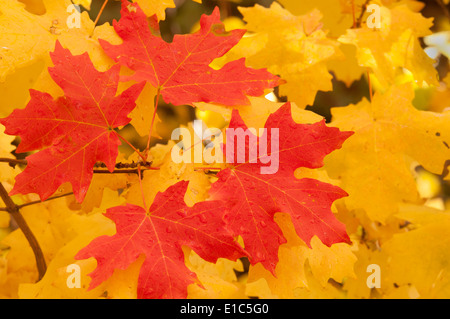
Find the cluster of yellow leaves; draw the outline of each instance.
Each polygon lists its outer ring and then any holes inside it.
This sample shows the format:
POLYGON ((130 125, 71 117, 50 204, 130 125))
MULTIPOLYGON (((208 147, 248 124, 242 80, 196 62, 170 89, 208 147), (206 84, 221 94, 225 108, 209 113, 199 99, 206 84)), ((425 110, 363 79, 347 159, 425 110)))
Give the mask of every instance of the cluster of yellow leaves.
MULTIPOLYGON (((267 69, 285 80, 278 93, 293 102, 293 117, 297 123, 312 123, 320 120, 321 116, 303 109, 314 102, 318 91, 332 91, 332 75, 349 85, 369 73, 375 92, 371 100, 364 99, 356 104, 332 109, 331 126, 356 132, 342 148, 327 156, 323 170, 298 169, 296 178, 314 178, 340 186, 350 195, 334 204, 333 210, 347 228, 353 244, 337 244, 327 247, 314 236, 310 248, 297 236, 288 215, 276 214, 276 220, 288 241, 280 247, 276 277, 259 265, 250 266, 249 272, 239 277, 235 274, 244 270, 242 263, 219 259, 216 264, 207 263, 189 249, 184 250, 186 265, 196 273, 203 287, 193 284, 188 288, 189 298, 450 298, 450 242, 445 238, 450 230, 450 212, 443 203, 439 209, 428 207, 418 187, 415 167, 420 165, 431 174, 441 174, 450 155, 450 114, 447 109, 450 93, 450 76, 439 83, 433 60, 421 49, 420 40, 424 37, 443 54, 448 54, 448 45, 433 40, 430 30, 433 21, 421 16, 422 3, 414 0, 328 0, 314 1, 280 0, 267 8, 257 5, 240 9, 244 21, 225 20, 226 26, 241 24, 249 31, 241 42, 222 58, 214 61, 213 68, 243 56, 248 66, 267 69), (371 289, 366 285, 367 265, 376 264, 381 267, 381 288, 371 289), (381 28, 370 29, 365 22, 369 14, 363 11, 369 3, 380 6, 381 28), (412 106, 418 88, 431 90, 426 112, 412 106)), ((0 298, 135 298, 138 272, 143 259, 139 259, 127 269, 116 271, 112 277, 89 292, 89 273, 96 267, 94 259, 75 261, 73 256, 96 236, 115 234, 114 224, 101 214, 108 208, 127 202, 138 205, 151 203, 157 193, 181 180, 190 180, 185 200, 188 205, 204 200, 214 177, 195 170, 195 165, 174 163, 169 155, 174 143, 152 147, 148 158, 161 170, 145 171, 141 185, 146 191, 143 199, 137 175, 95 175, 85 201, 81 205, 69 197, 23 208, 22 212, 42 247, 48 266, 47 274, 38 283, 33 253, 20 229, 5 236, 0 231, 0 298), (67 266, 77 264, 81 270, 81 289, 70 289, 67 284, 67 266)), ((29 88, 44 90, 55 96, 62 94, 46 72, 51 63, 48 56, 57 39, 74 54, 88 53, 98 70, 108 69, 113 63, 103 52, 97 40, 101 38, 118 44, 120 40, 109 23, 95 27, 85 11, 81 16, 82 28, 67 28, 69 0, 5 0, 0 9, 0 39, 9 46, 0 47, 0 116, 7 116, 12 109, 26 106, 29 88)), ((283 104, 261 97, 249 98, 250 105, 236 106, 248 127, 263 127, 267 117, 283 104)), ((132 115, 132 125, 140 136, 147 136, 153 110, 154 89, 146 87, 132 115)), ((213 104, 196 103, 197 115, 210 126, 225 128, 233 109, 213 104)), ((165 19, 165 9, 175 6, 173 1, 135 0, 149 16, 157 13, 159 20, 165 19)), ((11 157, 13 139, 0 131, 0 157, 11 157)), ((5 166, 0 169, 0 181, 10 188, 16 171, 5 166)), ((9 215, 0 211, 0 230, 9 228, 9 215)), ((89 10, 90 0, 73 1, 89 10)), ((18 202, 34 200, 31 196, 13 198, 18 202)), ((61 187, 61 193, 70 192, 69 186, 61 187)))
POLYGON ((56 97, 62 94, 59 87, 52 81, 47 71, 51 63, 48 52, 53 51, 57 40, 74 54, 81 54, 87 51, 96 68, 103 71, 109 68, 114 63, 104 53, 98 42, 99 38, 118 43, 119 39, 111 25, 106 24, 95 28, 87 12, 81 13, 81 19, 80 28, 69 28, 67 21, 71 14, 66 9, 73 3, 69 0, 49 0, 35 1, 25 0, 20 2, 16 0, 4 0, 0 9, 0 32, 3 45, 0 48, 0 92, 5 93, 0 105, 0 116, 7 116, 15 108, 23 108, 28 100, 29 96, 28 91, 31 87, 38 90, 43 89, 56 97), (27 5, 31 6, 27 11, 27 5))

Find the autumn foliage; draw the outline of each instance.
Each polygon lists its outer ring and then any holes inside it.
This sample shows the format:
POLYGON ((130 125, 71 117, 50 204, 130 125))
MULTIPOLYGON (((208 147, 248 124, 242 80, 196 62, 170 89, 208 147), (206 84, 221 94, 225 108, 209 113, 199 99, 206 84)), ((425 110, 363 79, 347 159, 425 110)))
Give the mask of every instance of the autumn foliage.
MULTIPOLYGON (((446 108, 450 97, 448 32, 436 32, 449 27, 423 15, 423 3, 412 0, 275 1, 267 8, 259 4, 244 7, 233 2, 243 20, 227 18, 232 5, 224 0, 200 17, 197 29, 165 39, 160 24, 166 17, 166 9, 176 7, 172 1, 121 0, 120 18, 100 25, 89 16, 90 1, 73 1, 84 6, 83 12, 66 10, 74 5, 68 0, 6 0, 0 8, 0 91, 2 95, 0 113, 0 211, 0 298, 449 298, 449 246, 450 215, 445 190, 450 159, 450 114, 446 108), (337 93, 336 82, 347 88, 363 83, 363 91, 353 103, 324 105, 331 113, 327 120, 319 109, 321 92, 337 93), (177 115, 185 109, 195 116, 173 126, 161 111, 163 107, 177 115), (376 264, 382 270, 379 285, 369 287, 367 267, 376 264), (198 142, 172 138, 169 127, 181 128, 198 142), (236 152, 231 158, 226 151, 235 146, 247 155, 242 162, 236 152), (246 132, 245 139, 228 140, 228 132, 246 132), (79 285, 74 287, 69 269, 79 269, 79 285), (216 162, 198 158, 199 152, 213 154, 216 162), (264 170, 276 158, 275 171, 264 170), (215 127, 221 134, 204 134, 215 127), (184 161, 175 160, 174 155, 184 154, 184 161), (375 19, 366 9, 375 8, 375 19), (417 99, 426 91, 425 102, 417 99)), ((206 9, 208 4, 197 1, 196 6, 206 9)))

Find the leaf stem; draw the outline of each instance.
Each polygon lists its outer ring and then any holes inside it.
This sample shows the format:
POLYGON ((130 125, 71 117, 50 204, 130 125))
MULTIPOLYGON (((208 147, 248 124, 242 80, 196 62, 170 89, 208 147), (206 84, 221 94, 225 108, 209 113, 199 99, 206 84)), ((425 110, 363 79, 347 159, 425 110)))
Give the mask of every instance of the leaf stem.
POLYGON ((357 22, 356 18, 355 5, 355 1, 353 0, 351 1, 352 5, 352 10, 353 24, 353 28, 356 28, 357 22))
POLYGON ((98 22, 100 17, 102 14, 109 0, 105 0, 94 22, 94 29, 98 22))
POLYGON ((57 199, 73 195, 75 193, 71 192, 69 193, 63 194, 51 197, 44 201, 39 201, 41 200, 34 201, 20 205, 16 206, 20 209, 24 207, 25 207, 29 206, 46 202, 57 199))
MULTIPOLYGON (((152 162, 139 163, 132 163, 117 163, 116 166, 117 169, 112 172, 108 170, 96 169, 95 168, 93 172, 97 174, 105 174, 109 173, 109 174, 132 173, 137 173, 137 168, 136 170, 137 165, 141 165, 141 166, 145 167, 145 170, 160 170, 160 167, 151 167, 152 162)), ((8 163, 12 166, 21 165, 26 165, 28 164, 27 160, 22 160, 6 158, 0 158, 0 162, 8 163)), ((93 167, 98 168, 106 168, 106 165, 102 163, 98 163, 93 167)), ((0 211, 2 210, 0 207, 0 211)))
POLYGON ((154 107, 154 111, 151 123, 147 145, 145 152, 145 153, 149 151, 150 147, 151 140, 153 129, 154 124, 156 117, 159 101, 160 93, 160 89, 159 87, 156 95, 154 107))
POLYGON ((357 18, 356 23, 354 28, 360 28, 362 24, 362 20, 366 11, 368 5, 371 0, 366 0, 364 4, 361 7, 361 12, 359 17, 357 18))
POLYGON ((139 164, 138 169, 138 173, 140 189, 143 202, 143 205, 146 212, 148 212, 148 210, 145 199, 144 192, 143 188, 142 181, 141 167, 139 164))
POLYGON ((370 100, 371 103, 373 99, 373 90, 371 81, 370 76, 370 70, 368 67, 367 72, 368 84, 369 88, 370 100))
POLYGON ((139 156, 143 161, 145 164, 147 161, 147 160, 145 156, 137 149, 127 140, 123 137, 117 132, 115 132, 119 138, 132 148, 139 156))
POLYGON ((44 256, 41 248, 36 238, 26 222, 23 216, 20 212, 19 207, 13 201, 4 187, 2 183, 0 183, 0 196, 7 207, 6 208, 25 236, 32 249, 35 256, 36 263, 38 271, 38 281, 44 277, 47 268, 44 256))

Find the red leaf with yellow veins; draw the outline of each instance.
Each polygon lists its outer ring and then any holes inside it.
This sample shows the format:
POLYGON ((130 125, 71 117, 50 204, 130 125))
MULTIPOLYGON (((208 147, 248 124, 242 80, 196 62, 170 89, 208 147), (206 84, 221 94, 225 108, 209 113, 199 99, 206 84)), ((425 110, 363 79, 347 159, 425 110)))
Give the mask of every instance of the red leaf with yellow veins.
POLYGON ((112 45, 105 41, 99 41, 107 54, 121 64, 135 71, 131 79, 138 81, 146 80, 159 89, 165 102, 177 105, 199 102, 210 102, 228 105, 241 105, 250 103, 245 95, 258 96, 264 94, 264 89, 271 88, 281 84, 281 80, 264 69, 257 70, 245 67, 245 59, 233 61, 225 65, 222 69, 216 70, 208 66, 213 60, 222 56, 238 43, 244 34, 246 30, 233 30, 227 33, 221 20, 218 7, 210 16, 203 15, 200 22, 201 29, 194 34, 184 35, 175 35, 172 43, 167 43, 159 37, 152 34, 146 17, 137 4, 132 4, 122 1, 121 20, 114 22, 114 28, 123 41, 121 45, 112 45))
POLYGON ((9 117, 0 119, 0 123, 6 127, 5 134, 21 136, 21 142, 17 150, 19 153, 40 150, 27 158, 28 164, 25 170, 16 177, 16 182, 11 194, 38 193, 42 201, 51 196, 62 183, 71 182, 77 200, 82 203, 90 184, 93 173, 93 167, 97 161, 104 162, 110 171, 114 170, 120 142, 118 135, 113 129, 129 123, 128 114, 135 108, 135 101, 144 87, 144 83, 133 85, 116 97, 117 86, 119 79, 119 66, 115 66, 105 72, 97 71, 90 60, 88 54, 74 56, 57 42, 55 50, 51 55, 54 65, 49 71, 53 79, 63 90, 65 95, 56 99, 46 93, 30 90, 31 99, 24 110, 17 109, 9 117))
POLYGON ((298 235, 309 246, 311 238, 315 235, 325 244, 329 246, 334 243, 350 241, 345 229, 345 225, 337 220, 331 211, 331 206, 334 201, 348 194, 338 187, 308 178, 298 179, 294 178, 294 170, 300 167, 315 168, 323 167, 323 158, 332 151, 341 147, 342 143, 354 132, 342 132, 335 128, 327 127, 324 121, 309 125, 295 123, 292 118, 290 102, 268 117, 264 133, 258 138, 249 131, 236 110, 234 111, 227 134, 225 149, 232 155, 227 155, 227 161, 231 166, 217 174, 218 180, 212 186, 210 192, 212 199, 226 200, 234 205, 225 217, 232 232, 242 237, 252 265, 261 262, 265 268, 274 273, 278 258, 278 249, 281 244, 286 242, 281 230, 274 220, 274 214, 278 212, 289 213, 298 235), (239 149, 244 150, 247 158, 239 160, 239 149), (268 152, 260 152, 262 143, 267 143, 267 148, 263 147, 268 152), (245 144, 242 144, 244 140, 242 132, 246 133, 245 144), (235 152, 235 146, 230 147, 231 140, 237 147, 235 152))
POLYGON ((83 259, 94 257, 97 261, 97 268, 90 274, 92 278, 90 289, 94 288, 111 276, 115 269, 125 269, 143 254, 145 259, 141 267, 138 282, 138 298, 187 298, 187 286, 196 282, 197 276, 185 266, 184 257, 182 249, 183 245, 190 247, 204 260, 215 263, 219 257, 233 260, 246 255, 226 228, 222 217, 227 208, 225 202, 217 201, 208 201, 197 203, 192 207, 188 207, 183 200, 189 183, 182 181, 170 187, 164 193, 158 193, 148 212, 143 208, 129 203, 125 206, 108 209, 105 215, 116 223, 116 235, 98 237, 76 255, 75 259, 83 259))

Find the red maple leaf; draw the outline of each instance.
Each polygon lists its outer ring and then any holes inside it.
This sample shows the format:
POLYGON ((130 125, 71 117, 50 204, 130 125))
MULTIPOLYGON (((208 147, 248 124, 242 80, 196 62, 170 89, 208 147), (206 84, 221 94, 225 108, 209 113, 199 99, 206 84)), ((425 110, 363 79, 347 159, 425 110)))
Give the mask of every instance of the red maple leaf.
POLYGON ((57 41, 54 53, 50 54, 55 66, 48 69, 55 82, 63 89, 65 96, 55 99, 47 93, 30 90, 31 99, 24 110, 17 109, 9 117, 0 119, 0 123, 6 127, 5 133, 22 137, 17 153, 41 150, 27 157, 28 164, 25 170, 17 176, 11 195, 18 194, 37 193, 43 201, 53 194, 61 184, 68 182, 72 184, 74 193, 78 201, 82 203, 90 184, 93 173, 93 167, 97 161, 104 162, 110 171, 114 170, 118 153, 118 147, 121 143, 117 134, 113 129, 128 124, 131 120, 126 116, 135 108, 135 101, 146 83, 135 84, 116 97, 120 66, 114 66, 106 72, 97 71, 90 60, 88 54, 74 56, 57 41))
MULTIPOLYGON (((345 225, 337 220, 330 209, 334 201, 348 194, 338 187, 308 178, 298 179, 294 178, 294 170, 300 167, 315 168, 323 166, 323 158, 334 150, 340 148, 342 144, 354 132, 342 132, 335 128, 327 127, 324 121, 309 125, 295 123, 291 117, 291 103, 287 103, 276 112, 270 115, 265 125, 265 134, 258 138, 254 137, 258 144, 250 144, 251 137, 246 139, 244 147, 236 145, 245 149, 248 156, 250 150, 257 150, 262 141, 267 141, 267 157, 264 153, 256 158, 247 156, 244 162, 238 163, 237 149, 233 158, 227 157, 227 162, 232 162, 231 167, 219 172, 217 181, 213 183, 210 191, 211 199, 226 200, 234 205, 225 216, 228 226, 236 236, 241 235, 252 264, 261 262, 265 268, 275 274, 275 267, 278 261, 278 249, 281 244, 286 242, 281 230, 274 220, 274 214, 278 212, 288 213, 300 238, 308 245, 315 234, 327 245, 340 242, 350 242, 345 229, 345 225), (279 164, 277 170, 271 173, 261 173, 261 169, 269 165, 264 163, 272 154, 278 156, 279 164), (273 150, 272 136, 274 128, 278 130, 278 140, 274 139, 279 146, 273 150)), ((239 115, 238 111, 234 110, 229 128, 246 130, 247 127, 239 115)), ((227 144, 224 148, 229 151, 230 140, 227 136, 227 144)))
POLYGON ((250 103, 245 95, 258 96, 264 94, 264 89, 274 87, 282 83, 280 79, 264 69, 257 70, 245 67, 245 58, 230 62, 218 71, 208 66, 213 60, 222 56, 238 43, 244 34, 246 30, 234 30, 230 32, 226 32, 223 24, 220 20, 219 8, 215 9, 211 16, 202 15, 200 23, 201 29, 194 34, 184 35, 175 35, 172 43, 167 43, 159 37, 152 34, 145 15, 138 5, 122 0, 121 20, 113 22, 115 30, 124 41, 119 45, 112 45, 100 39, 100 43, 107 54, 121 64, 135 71, 131 79, 138 81, 144 80, 150 82, 153 86, 158 88, 165 101, 176 105, 189 104, 196 102, 211 102, 229 105, 241 105, 250 103))
POLYGON ((215 263, 220 257, 234 260, 245 255, 244 251, 237 243, 226 228, 222 217, 227 208, 226 203, 219 201, 203 201, 189 208, 184 201, 184 197, 188 184, 185 180, 170 187, 163 193, 158 193, 148 212, 142 207, 128 204, 125 206, 108 209, 104 215, 115 222, 117 231, 115 235, 98 237, 76 255, 75 259, 85 259, 93 256, 97 261, 97 267, 90 275, 92 279, 89 289, 93 289, 112 275, 115 269, 125 269, 141 255, 145 255, 145 259, 141 267, 138 282, 138 298, 187 298, 187 286, 195 282, 197 277, 185 266, 182 245, 190 247, 204 260, 215 263))

